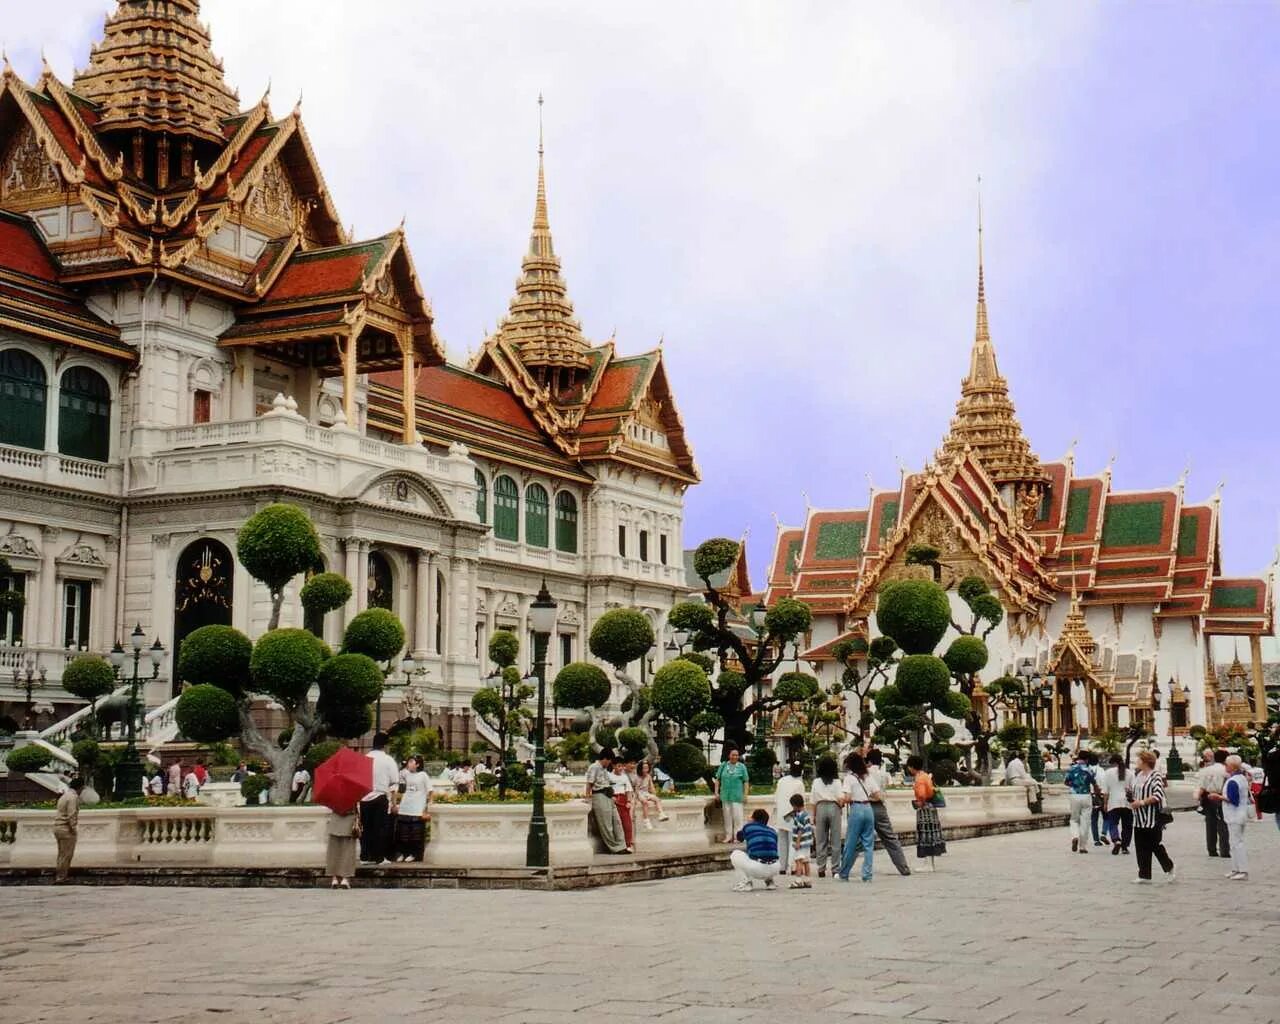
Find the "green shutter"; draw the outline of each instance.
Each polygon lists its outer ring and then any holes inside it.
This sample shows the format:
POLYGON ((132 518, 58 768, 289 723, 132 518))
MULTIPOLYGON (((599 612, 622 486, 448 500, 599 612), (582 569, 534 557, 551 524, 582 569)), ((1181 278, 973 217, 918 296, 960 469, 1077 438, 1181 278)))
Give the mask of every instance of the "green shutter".
POLYGON ((549 501, 547 492, 540 484, 530 484, 526 490, 525 541, 528 545, 545 548, 549 546, 549 501))
POLYGON ((494 534, 497 538, 516 542, 519 538, 519 492, 515 481, 505 475, 497 478, 494 487, 494 534))
POLYGON ((482 472, 477 468, 475 475, 477 489, 476 500, 476 510, 479 522, 484 525, 488 523, 488 509, 487 480, 482 472))
POLYGON ((11 348, 0 352, 0 443, 38 450, 44 450, 47 389, 44 368, 36 358, 23 350, 11 348))
POLYGON ((58 449, 60 453, 79 458, 106 462, 109 456, 110 434, 110 392, 105 380, 99 374, 85 367, 73 367, 62 376, 59 392, 59 412, 58 449))
POLYGON ((567 553, 578 553, 578 534, 577 525, 578 513, 576 500, 572 493, 561 490, 556 497, 556 550, 567 553))

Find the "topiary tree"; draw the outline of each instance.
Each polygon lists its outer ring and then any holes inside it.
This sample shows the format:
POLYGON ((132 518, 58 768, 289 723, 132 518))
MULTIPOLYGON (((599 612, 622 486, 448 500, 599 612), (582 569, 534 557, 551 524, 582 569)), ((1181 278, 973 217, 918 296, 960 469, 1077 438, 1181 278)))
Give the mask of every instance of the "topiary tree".
POLYGON ((697 664, 681 659, 676 659, 656 670, 651 687, 651 697, 653 709, 692 732, 691 723, 701 714, 707 712, 711 702, 711 686, 706 674, 697 664))
POLYGON ((584 724, 589 737, 591 753, 597 752, 603 745, 600 735, 604 717, 602 711, 609 699, 612 687, 607 674, 597 665, 586 662, 574 662, 563 667, 557 674, 552 684, 554 701, 557 706, 580 710, 585 716, 584 724))
POLYGON ((314 743, 309 747, 304 755, 302 763, 303 767, 314 776, 315 771, 319 764, 327 760, 345 745, 341 740, 330 739, 314 743))
POLYGON ((499 775, 499 798, 505 796, 510 765, 513 761, 510 748, 512 739, 517 732, 524 732, 533 715, 524 705, 536 690, 524 681, 515 665, 519 652, 519 640, 511 631, 499 630, 491 636, 488 649, 490 659, 497 667, 498 686, 486 686, 473 695, 471 705, 473 711, 499 734, 500 761, 504 769, 499 775))
POLYGON ((627 688, 628 697, 624 704, 624 723, 628 726, 644 729, 649 736, 646 746, 649 756, 656 759, 657 748, 650 730, 650 723, 655 713, 652 707, 643 706, 638 682, 627 672, 627 666, 646 656, 655 643, 653 628, 647 616, 635 609, 619 608, 605 612, 594 624, 588 638, 588 647, 593 655, 613 667, 615 678, 627 688))
POLYGON ((89 703, 92 735, 97 738, 99 731, 96 709, 98 699, 113 693, 116 681, 114 670, 106 659, 95 655, 81 655, 72 659, 63 669, 62 686, 66 691, 89 703))
POLYGON ((352 595, 352 584, 342 575, 332 572, 322 572, 314 575, 305 582, 300 592, 300 600, 307 617, 322 623, 325 615, 344 606, 352 595))
POLYGON ((276 503, 262 508, 243 525, 237 536, 237 557, 252 577, 267 586, 271 594, 272 610, 268 625, 268 631, 278 627, 285 588, 293 578, 321 562, 322 557, 318 535, 312 522, 303 510, 295 505, 276 503))
POLYGON ((689 632, 689 642, 695 652, 713 652, 722 671, 731 658, 742 668, 727 677, 723 670, 712 685, 712 707, 724 720, 723 744, 745 748, 750 737, 749 725, 754 717, 768 715, 785 703, 763 685, 785 659, 787 646, 801 637, 810 629, 812 617, 806 604, 784 597, 765 613, 763 624, 753 637, 745 638, 740 634, 739 611, 711 580, 735 564, 739 556, 739 543, 725 538, 715 538, 698 545, 693 558, 694 570, 704 586, 703 600, 678 603, 667 616, 671 628, 689 632), (751 691, 751 701, 744 703, 744 696, 751 691))
POLYGON ((44 748, 35 744, 30 744, 13 750, 8 755, 5 762, 9 772, 23 774, 39 772, 48 767, 52 759, 52 755, 44 748))
POLYGON ((176 722, 181 733, 190 740, 201 743, 219 742, 236 733, 240 723, 236 698, 228 691, 213 684, 195 684, 184 689, 175 711, 176 722))
POLYGON ((668 746, 662 755, 661 764, 666 771, 676 782, 687 783, 705 777, 708 771, 708 762, 697 742, 687 739, 679 739, 668 746))
POLYGON ((390 663, 404 647, 406 636, 405 627, 392 612, 381 608, 370 608, 353 617, 344 634, 342 651, 366 655, 377 662, 390 663))
POLYGON ((192 683, 212 683, 238 696, 251 684, 250 665, 254 645, 247 636, 231 626, 212 625, 197 628, 182 640, 177 669, 180 680, 192 683))

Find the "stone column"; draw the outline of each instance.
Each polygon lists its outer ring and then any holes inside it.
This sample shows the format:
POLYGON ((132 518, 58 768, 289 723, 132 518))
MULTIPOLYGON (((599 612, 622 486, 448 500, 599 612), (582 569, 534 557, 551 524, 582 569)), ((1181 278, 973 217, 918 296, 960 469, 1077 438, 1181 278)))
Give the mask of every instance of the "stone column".
POLYGON ((433 551, 425 553, 426 562, 425 573, 427 581, 427 609, 426 650, 429 655, 439 655, 436 626, 438 616, 444 613, 437 606, 437 582, 436 555, 433 551))
MULTIPOLYGON (((60 535, 58 527, 42 527, 42 551, 35 636, 36 644, 48 647, 61 646, 55 643, 59 618, 58 614, 56 548, 60 535)), ((29 634, 31 629, 24 629, 29 634)))
POLYGON ((1250 645, 1252 678, 1255 712, 1255 721, 1259 723, 1265 723, 1267 719, 1267 707, 1263 666, 1260 638, 1256 633, 1249 637, 1250 645))
POLYGON ((355 588, 356 612, 362 612, 368 608, 368 580, 369 558, 371 547, 371 542, 361 538, 357 542, 358 551, 357 568, 357 577, 353 584, 355 588))
POLYGON ((452 567, 453 558, 442 558, 436 570, 443 577, 443 585, 437 610, 439 627, 439 651, 442 661, 447 659, 452 651, 452 630, 453 606, 456 602, 455 583, 452 567))
POLYGON ((358 611, 359 594, 357 589, 359 573, 359 540, 354 537, 347 537, 342 539, 344 551, 344 575, 352 587, 352 595, 345 605, 342 610, 342 624, 344 629, 358 611))
POLYGON ((105 539, 105 559, 107 564, 105 576, 101 585, 96 588, 93 632, 91 636, 91 648, 95 650, 108 651, 115 640, 117 592, 119 583, 121 554, 117 537, 108 534, 105 539))
POLYGON ((414 594, 414 627, 412 647, 415 662, 423 659, 430 649, 429 637, 432 632, 432 624, 430 616, 430 595, 433 585, 431 569, 431 553, 420 549, 416 552, 415 565, 414 594))

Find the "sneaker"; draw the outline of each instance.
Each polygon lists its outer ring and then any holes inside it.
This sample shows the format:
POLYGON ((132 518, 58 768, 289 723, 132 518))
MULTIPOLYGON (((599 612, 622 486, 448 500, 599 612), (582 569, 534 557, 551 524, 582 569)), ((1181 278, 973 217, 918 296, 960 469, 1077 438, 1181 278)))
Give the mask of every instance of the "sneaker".
POLYGON ((752 883, 749 881, 740 881, 733 886, 733 891, 740 892, 747 892, 752 891, 753 887, 752 883))
POLYGON ((821 867, 818 872, 818 878, 826 878, 826 867, 821 867))
POLYGON ((803 888, 805 885, 804 880, 799 878, 791 878, 788 884, 788 889, 794 889, 803 888))
POLYGON ((1103 845, 1102 841, 1100 840, 1094 840, 1093 842, 1093 846, 1098 847, 1103 845))
POLYGON ((1118 845, 1113 845, 1111 851, 1113 856, 1121 854, 1121 847, 1118 845))
POLYGON ((765 881, 764 889, 768 890, 776 890, 778 887, 773 879, 769 879, 765 881))
POLYGON ((646 819, 643 825, 644 829, 650 831, 654 830, 654 826, 650 820, 646 819))
POLYGON ((1148 885, 1152 885, 1152 879, 1141 878, 1130 879, 1133 884, 1148 885))
POLYGON ((1079 842, 1078 838, 1073 838, 1071 841, 1071 846, 1072 852, 1077 852, 1079 848, 1079 842))
POLYGON ((1228 880, 1234 878, 1239 872, 1233 869, 1225 874, 1223 877, 1228 880))
POLYGON ((1172 870, 1167 872, 1165 876, 1166 882, 1169 884, 1174 884, 1177 880, 1176 870, 1172 870))
POLYGON ((1078 851, 1081 854, 1088 854, 1089 850, 1084 847, 1080 847, 1078 851))
POLYGON ((669 815, 664 813, 659 816, 659 821, 662 822, 669 820, 669 815))
POLYGON ((1228 880, 1239 881, 1247 881, 1249 876, 1247 872, 1234 872, 1228 876, 1228 880))
POLYGON ((1125 855, 1130 855, 1130 849, 1127 847, 1121 847, 1121 853, 1125 855))

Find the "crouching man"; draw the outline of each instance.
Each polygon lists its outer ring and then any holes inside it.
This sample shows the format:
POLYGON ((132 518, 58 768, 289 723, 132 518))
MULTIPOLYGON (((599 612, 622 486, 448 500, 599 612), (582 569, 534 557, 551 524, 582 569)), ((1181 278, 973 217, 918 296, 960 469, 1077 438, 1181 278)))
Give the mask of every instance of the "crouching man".
POLYGON ((769 815, 765 809, 757 809, 752 813, 751 818, 737 834, 737 840, 745 844, 745 850, 734 850, 730 855, 730 862, 739 877, 734 891, 752 891, 754 880, 762 880, 766 889, 776 889, 775 878, 779 872, 777 831, 768 825, 769 815))

